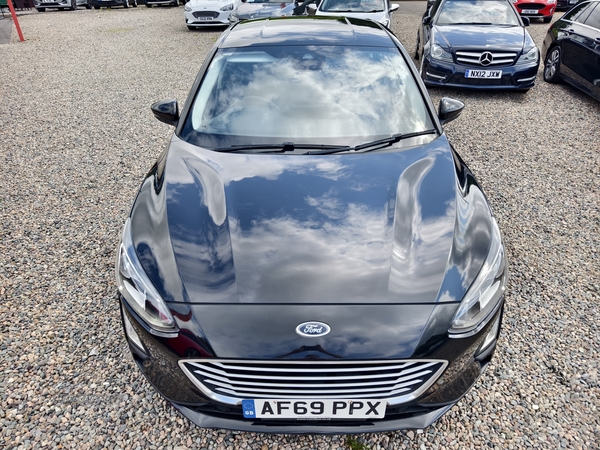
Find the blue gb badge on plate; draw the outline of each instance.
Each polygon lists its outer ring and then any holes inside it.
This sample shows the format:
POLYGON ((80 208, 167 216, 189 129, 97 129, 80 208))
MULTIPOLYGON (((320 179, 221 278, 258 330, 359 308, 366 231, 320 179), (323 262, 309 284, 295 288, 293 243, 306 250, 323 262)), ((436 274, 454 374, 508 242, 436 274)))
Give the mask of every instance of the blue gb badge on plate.
POLYGON ((242 400, 242 404, 243 414, 244 418, 252 419, 256 418, 254 400, 242 400))

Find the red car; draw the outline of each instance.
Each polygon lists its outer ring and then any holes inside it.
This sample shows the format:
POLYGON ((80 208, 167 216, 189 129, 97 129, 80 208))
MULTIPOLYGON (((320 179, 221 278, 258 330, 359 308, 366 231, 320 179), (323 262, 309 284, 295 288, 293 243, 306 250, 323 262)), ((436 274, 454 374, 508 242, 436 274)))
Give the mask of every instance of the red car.
POLYGON ((530 19, 542 19, 544 23, 548 23, 552 20, 553 14, 557 5, 557 0, 513 0, 513 3, 521 17, 527 17, 530 19))

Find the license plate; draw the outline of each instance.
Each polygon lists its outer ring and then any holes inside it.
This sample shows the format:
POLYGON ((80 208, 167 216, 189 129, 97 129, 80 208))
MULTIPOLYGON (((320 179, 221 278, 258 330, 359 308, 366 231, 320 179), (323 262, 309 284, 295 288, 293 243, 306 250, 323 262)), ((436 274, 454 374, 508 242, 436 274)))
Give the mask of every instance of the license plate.
POLYGON ((206 21, 212 21, 213 19, 213 17, 202 17, 201 20, 206 21))
POLYGON ((539 12, 536 10, 523 9, 522 12, 524 14, 536 14, 539 12))
POLYGON ((467 69, 465 73, 465 78, 469 78, 492 79, 500 79, 502 75, 502 70, 475 70, 467 69))
POLYGON ((345 400, 337 399, 333 400, 299 399, 282 400, 268 399, 242 400, 243 416, 248 419, 370 419, 381 419, 385 417, 386 402, 381 400, 345 400))

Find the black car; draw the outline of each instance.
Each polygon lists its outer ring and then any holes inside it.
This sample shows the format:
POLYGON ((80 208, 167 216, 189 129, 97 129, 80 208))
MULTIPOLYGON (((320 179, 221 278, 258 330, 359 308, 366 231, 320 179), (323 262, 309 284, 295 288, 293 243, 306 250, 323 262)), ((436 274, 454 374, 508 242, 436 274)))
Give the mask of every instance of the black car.
POLYGON ((172 140, 144 179, 126 222, 119 247, 116 270, 124 328, 135 362, 154 387, 181 413, 199 426, 277 433, 352 433, 426 427, 451 408, 477 380, 492 358, 500 330, 507 270, 501 235, 482 189, 445 136, 442 125, 461 114, 463 103, 444 97, 437 113, 410 58, 397 39, 382 24, 353 18, 298 17, 240 22, 224 32, 205 61, 180 115, 176 100, 159 101, 151 108, 158 119, 176 127, 172 140))
POLYGON ((529 25, 529 18, 520 18, 510 0, 437 0, 425 13, 417 37, 415 56, 420 62, 420 73, 426 85, 470 88, 475 89, 511 89, 525 91, 534 86, 539 63, 539 50, 524 26, 529 25))
POLYGON ((555 83, 563 80, 574 86, 600 101, 600 0, 583 2, 571 9, 549 28, 543 44, 543 53, 545 54, 543 75, 546 82, 555 83))
POLYGON ((120 6, 124 8, 129 8, 130 6, 134 7, 138 7, 138 0, 91 0, 92 5, 95 9, 99 9, 102 7, 118 7, 120 6))
POLYGON ((567 10, 570 8, 574 6, 582 0, 557 0, 556 5, 556 11, 562 11, 567 10))

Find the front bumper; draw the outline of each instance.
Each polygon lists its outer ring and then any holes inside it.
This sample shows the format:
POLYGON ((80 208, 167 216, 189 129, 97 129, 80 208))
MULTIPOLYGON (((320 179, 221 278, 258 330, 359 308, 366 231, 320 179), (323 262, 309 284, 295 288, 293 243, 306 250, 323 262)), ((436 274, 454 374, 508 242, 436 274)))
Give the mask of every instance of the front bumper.
POLYGON ((69 0, 60 0, 62 1, 42 2, 43 1, 38 2, 34 2, 34 4, 35 8, 67 8, 71 6, 71 1, 69 0))
POLYGON ((186 25, 191 26, 230 26, 229 18, 231 11, 214 11, 200 10, 196 11, 185 11, 184 14, 186 25))
POLYGON ((498 89, 505 90, 518 89, 516 90, 528 89, 534 86, 539 64, 539 62, 532 65, 516 65, 505 67, 474 67, 431 59, 429 56, 425 56, 423 63, 423 79, 426 85, 433 86, 440 86, 479 89, 498 89), (502 70, 502 76, 498 79, 479 79, 465 78, 465 73, 467 69, 484 70, 502 70))
POLYGON ((541 9, 537 10, 538 9, 532 9, 526 4, 519 5, 515 5, 516 9, 522 17, 527 17, 531 19, 540 19, 549 18, 553 17, 553 14, 557 6, 556 4, 546 5, 541 9), (524 13, 523 10, 528 11, 537 11, 534 13, 524 13))
MULTIPOLYGON (((499 325, 502 315, 502 303, 487 325, 476 335, 458 339, 445 338, 442 343, 429 339, 423 349, 419 348, 419 358, 445 359, 449 364, 436 381, 424 392, 413 400, 387 407, 385 418, 379 420, 337 421, 299 420, 268 420, 243 418, 241 404, 226 404, 209 399, 187 376, 180 367, 179 362, 186 359, 203 358, 216 358, 205 339, 181 328, 177 338, 164 338, 153 335, 122 299, 121 311, 131 325, 141 347, 131 337, 132 331, 126 332, 130 348, 137 365, 148 380, 179 412, 200 427, 217 428, 256 432, 285 433, 318 433, 323 434, 377 432, 415 428, 426 428, 458 402, 477 380, 487 366, 495 350, 498 332, 493 325, 499 325), (493 342, 480 351, 483 342, 494 333, 493 342)), ((438 306, 444 308, 455 308, 455 304, 438 306)))
POLYGON ((125 5, 129 0, 93 0, 92 5, 94 7, 120 7, 118 6, 124 7, 125 5))

